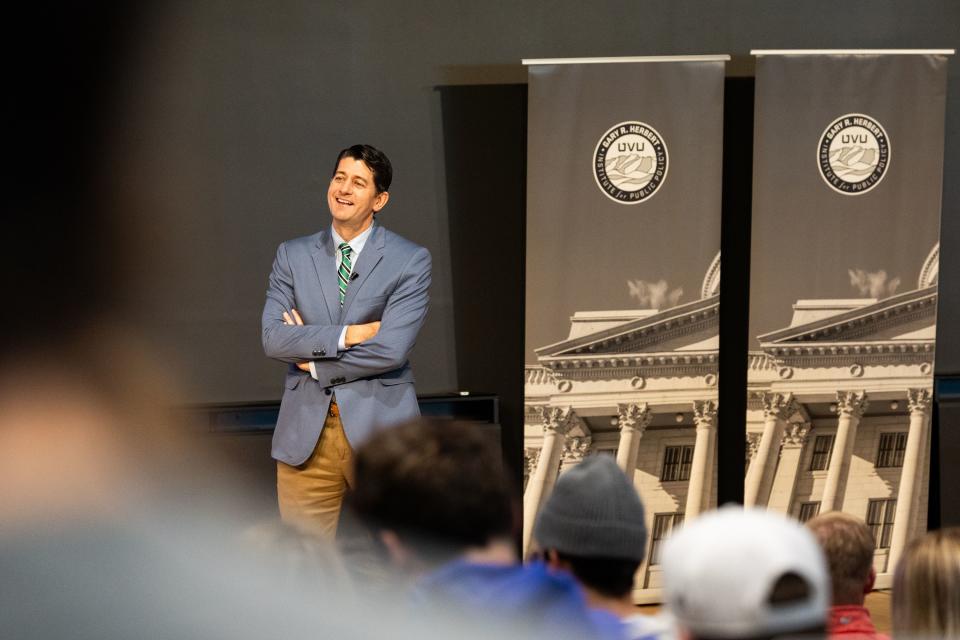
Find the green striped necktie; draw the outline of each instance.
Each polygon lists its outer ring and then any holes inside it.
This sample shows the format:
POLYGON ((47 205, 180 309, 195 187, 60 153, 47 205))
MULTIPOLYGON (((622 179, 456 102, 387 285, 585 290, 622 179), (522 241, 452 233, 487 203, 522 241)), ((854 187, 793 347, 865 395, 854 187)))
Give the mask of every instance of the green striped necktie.
POLYGON ((341 261, 338 270, 339 302, 343 306, 349 281, 352 271, 352 262, 350 257, 353 251, 348 243, 344 242, 337 247, 341 254, 341 261))

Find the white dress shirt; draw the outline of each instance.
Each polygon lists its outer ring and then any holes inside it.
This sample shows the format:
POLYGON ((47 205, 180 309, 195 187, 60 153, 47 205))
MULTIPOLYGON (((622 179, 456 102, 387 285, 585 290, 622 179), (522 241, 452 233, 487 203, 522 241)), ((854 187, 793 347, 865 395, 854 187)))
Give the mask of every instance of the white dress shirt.
MULTIPOLYGON (((374 228, 374 224, 371 224, 368 228, 355 237, 347 243, 351 248, 351 264, 356 265, 359 256, 371 234, 374 228)), ((335 258, 335 271, 338 272, 342 262, 342 254, 339 249, 340 244, 344 242, 344 240, 331 225, 331 233, 335 258)), ((340 334, 338 345, 338 351, 346 351, 345 339, 347 326, 344 326, 340 334)), ((311 375, 314 379, 318 379, 314 363, 311 361, 309 365, 311 375)))

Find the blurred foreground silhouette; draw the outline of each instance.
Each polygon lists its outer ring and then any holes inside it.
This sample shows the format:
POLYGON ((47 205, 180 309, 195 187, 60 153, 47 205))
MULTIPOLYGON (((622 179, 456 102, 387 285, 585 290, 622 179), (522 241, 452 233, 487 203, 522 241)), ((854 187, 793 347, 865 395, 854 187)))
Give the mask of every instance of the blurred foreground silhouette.
POLYGON ((134 291, 150 241, 144 218, 163 225, 163 207, 137 191, 124 152, 125 104, 135 98, 138 46, 148 37, 154 5, 116 2, 58 6, 18 7, 7 18, 12 111, 6 124, 12 169, 5 202, 6 223, 0 272, 5 300, 0 343, 0 638, 262 638, 280 634, 337 638, 467 636, 474 632, 437 614, 411 618, 400 604, 359 599, 335 551, 273 522, 256 523, 243 479, 213 453, 204 434, 187 428, 171 409, 182 397, 148 331, 135 320, 128 300, 151 292, 134 291))

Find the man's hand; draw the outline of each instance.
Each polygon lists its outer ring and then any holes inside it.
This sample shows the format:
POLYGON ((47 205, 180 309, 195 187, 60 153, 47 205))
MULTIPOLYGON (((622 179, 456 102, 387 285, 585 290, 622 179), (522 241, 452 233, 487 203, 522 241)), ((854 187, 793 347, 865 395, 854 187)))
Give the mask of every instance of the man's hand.
MULTIPOLYGON (((374 322, 357 325, 348 325, 344 338, 344 342, 347 347, 351 347, 371 339, 376 336, 379 330, 381 323, 379 320, 374 322)), ((296 309, 292 309, 289 313, 284 310, 283 317, 284 324, 304 326, 302 318, 296 309)), ((298 369, 306 372, 310 372, 309 362, 302 362, 297 364, 298 369)))
MULTIPOLYGON (((296 309, 291 309, 291 313, 284 311, 283 316, 284 323, 288 325, 304 325, 302 318, 296 309)), ((295 365, 301 370, 308 373, 310 372, 309 362, 302 362, 295 365)))
POLYGON ((344 339, 344 342, 347 347, 351 347, 371 339, 376 336, 379 330, 381 323, 379 320, 371 323, 356 325, 348 325, 344 339))

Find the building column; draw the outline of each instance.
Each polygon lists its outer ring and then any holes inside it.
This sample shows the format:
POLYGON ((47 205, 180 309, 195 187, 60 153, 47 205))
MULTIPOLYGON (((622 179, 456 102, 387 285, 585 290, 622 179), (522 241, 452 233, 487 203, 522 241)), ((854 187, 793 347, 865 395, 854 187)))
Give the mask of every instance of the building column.
POLYGON ((568 436, 565 441, 561 457, 562 461, 560 469, 561 474, 574 467, 582 461, 591 448, 592 444, 592 436, 568 436))
POLYGON ((653 413, 647 403, 631 404, 618 404, 618 424, 620 431, 620 436, 616 459, 618 466, 625 472, 632 482, 637 464, 638 450, 641 437, 652 419, 653 413))
POLYGON ((810 423, 795 422, 787 425, 782 439, 779 467, 774 479, 770 497, 768 501, 768 507, 786 514, 790 513, 794 493, 800 470, 803 449, 811 429, 810 423))
POLYGON ((838 425, 821 503, 820 514, 840 509, 842 505, 842 498, 839 494, 840 484, 846 480, 852 455, 858 424, 869 404, 866 392, 837 391, 838 425))
POLYGON ((541 506, 551 491, 556 481, 559 469, 560 458, 565 437, 575 423, 575 415, 572 408, 568 407, 540 407, 539 411, 543 429, 543 442, 534 472, 530 478, 524 496, 524 510, 522 551, 525 558, 530 548, 534 523, 541 506))
POLYGON ((762 393, 761 397, 764 413, 764 428, 755 456, 750 465, 746 480, 744 503, 747 508, 766 503, 765 499, 761 500, 761 488, 769 486, 777 462, 773 451, 779 447, 787 418, 797 411, 797 405, 791 393, 762 393))
POLYGON ((533 474, 535 470, 541 449, 534 447, 525 447, 524 452, 524 491, 526 488, 530 478, 533 474))
POLYGON ((745 477, 747 476, 755 458, 758 450, 762 434, 758 433, 748 433, 746 435, 745 452, 746 456, 745 465, 745 477))
POLYGON ((699 515, 708 497, 706 493, 710 484, 708 480, 713 472, 712 463, 716 437, 717 402, 712 400, 694 402, 694 419, 696 426, 696 437, 690 473, 684 520, 686 522, 699 515))
POLYGON ((929 425, 932 395, 930 389, 908 389, 907 398, 910 414, 910 422, 899 487, 892 535, 887 565, 887 572, 892 572, 907 542, 910 531, 917 514, 917 505, 918 485, 922 479, 918 477, 921 469, 925 452, 929 425))

